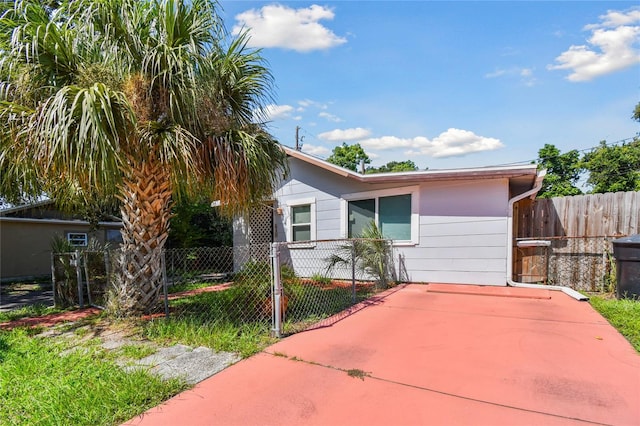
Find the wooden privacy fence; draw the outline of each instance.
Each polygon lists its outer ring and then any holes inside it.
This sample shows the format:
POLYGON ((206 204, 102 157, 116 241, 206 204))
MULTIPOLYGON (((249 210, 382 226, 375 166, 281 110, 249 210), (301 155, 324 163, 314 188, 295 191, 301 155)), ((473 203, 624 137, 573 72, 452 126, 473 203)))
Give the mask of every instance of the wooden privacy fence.
POLYGON ((514 244, 514 279, 523 282, 537 282, 568 286, 578 290, 595 291, 610 291, 615 281, 615 261, 612 256, 612 240, 624 236, 640 233, 640 192, 620 192, 618 193, 592 194, 568 197, 560 197, 547 199, 523 200, 515 205, 514 218, 516 233, 514 244), (547 241, 547 246, 527 246, 532 240, 547 241))

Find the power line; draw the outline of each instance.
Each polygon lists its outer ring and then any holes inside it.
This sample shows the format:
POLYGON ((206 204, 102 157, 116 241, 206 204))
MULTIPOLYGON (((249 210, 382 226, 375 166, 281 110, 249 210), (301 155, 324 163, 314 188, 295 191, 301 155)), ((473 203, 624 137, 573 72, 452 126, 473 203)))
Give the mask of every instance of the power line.
MULTIPOLYGON (((495 166, 504 166, 517 165, 537 163, 540 157, 536 157, 538 158, 532 159, 500 164, 494 165, 495 166)), ((634 136, 626 138, 613 142, 607 142, 604 146, 611 147, 619 145, 635 140, 639 136, 634 136)), ((589 152, 593 151, 601 147, 600 143, 599 145, 579 150, 574 150, 578 153, 589 152)), ((567 152, 573 151, 572 149, 567 152)))

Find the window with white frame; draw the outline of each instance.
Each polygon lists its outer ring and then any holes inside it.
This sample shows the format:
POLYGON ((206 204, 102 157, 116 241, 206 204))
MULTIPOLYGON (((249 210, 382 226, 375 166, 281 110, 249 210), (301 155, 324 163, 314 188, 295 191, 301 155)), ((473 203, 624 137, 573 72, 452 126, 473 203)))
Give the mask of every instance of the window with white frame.
POLYGON ((72 232, 68 232, 70 233, 67 233, 67 240, 72 246, 81 247, 86 247, 88 244, 88 237, 87 233, 72 232))
POLYGON ((316 240, 315 199, 303 199, 288 202, 289 214, 289 226, 288 239, 292 242, 316 240))
POLYGON ((385 190, 356 194, 348 194, 343 196, 346 204, 346 236, 351 238, 360 236, 365 228, 373 221, 379 228, 384 237, 391 239, 396 243, 418 244, 418 222, 419 218, 418 207, 418 187, 412 187, 399 189, 385 190))

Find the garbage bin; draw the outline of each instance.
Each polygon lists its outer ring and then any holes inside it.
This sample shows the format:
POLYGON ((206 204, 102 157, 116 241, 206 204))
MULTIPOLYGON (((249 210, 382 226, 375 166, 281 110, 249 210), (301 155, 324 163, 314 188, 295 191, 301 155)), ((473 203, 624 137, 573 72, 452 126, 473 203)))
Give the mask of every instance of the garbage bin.
POLYGON ((623 298, 631 298, 636 299, 640 298, 640 234, 636 234, 630 236, 617 239, 612 241, 613 245, 614 256, 616 259, 616 274, 617 286, 616 294, 618 299, 623 298))

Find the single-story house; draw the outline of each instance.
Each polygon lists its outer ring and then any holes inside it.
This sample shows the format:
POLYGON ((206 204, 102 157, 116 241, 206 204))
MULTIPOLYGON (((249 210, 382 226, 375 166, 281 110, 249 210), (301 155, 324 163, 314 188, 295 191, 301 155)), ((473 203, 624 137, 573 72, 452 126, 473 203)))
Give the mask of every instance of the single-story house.
POLYGON ((0 210, 0 280, 9 280, 30 277, 42 276, 51 274, 51 244, 54 236, 65 237, 72 245, 82 248, 87 246, 90 240, 94 239, 101 243, 109 241, 117 245, 121 240, 120 230, 123 225, 118 221, 111 221, 99 222, 97 229, 91 229, 89 222, 75 218, 56 209, 54 200, 47 200, 29 204, 0 210))
MULTIPOLYGON (((357 236, 373 219, 386 237, 392 239, 395 255, 401 257, 408 280, 413 282, 462 283, 488 285, 506 285, 512 274, 513 232, 513 205, 517 200, 528 196, 535 197, 545 173, 539 173, 535 164, 524 165, 372 174, 360 174, 291 148, 283 147, 289 157, 290 170, 282 179, 271 200, 245 218, 234 223, 234 246, 248 246, 275 241, 289 242, 346 238, 357 236)), ((312 250, 314 246, 290 244, 289 251, 295 267, 296 250, 312 250)))

